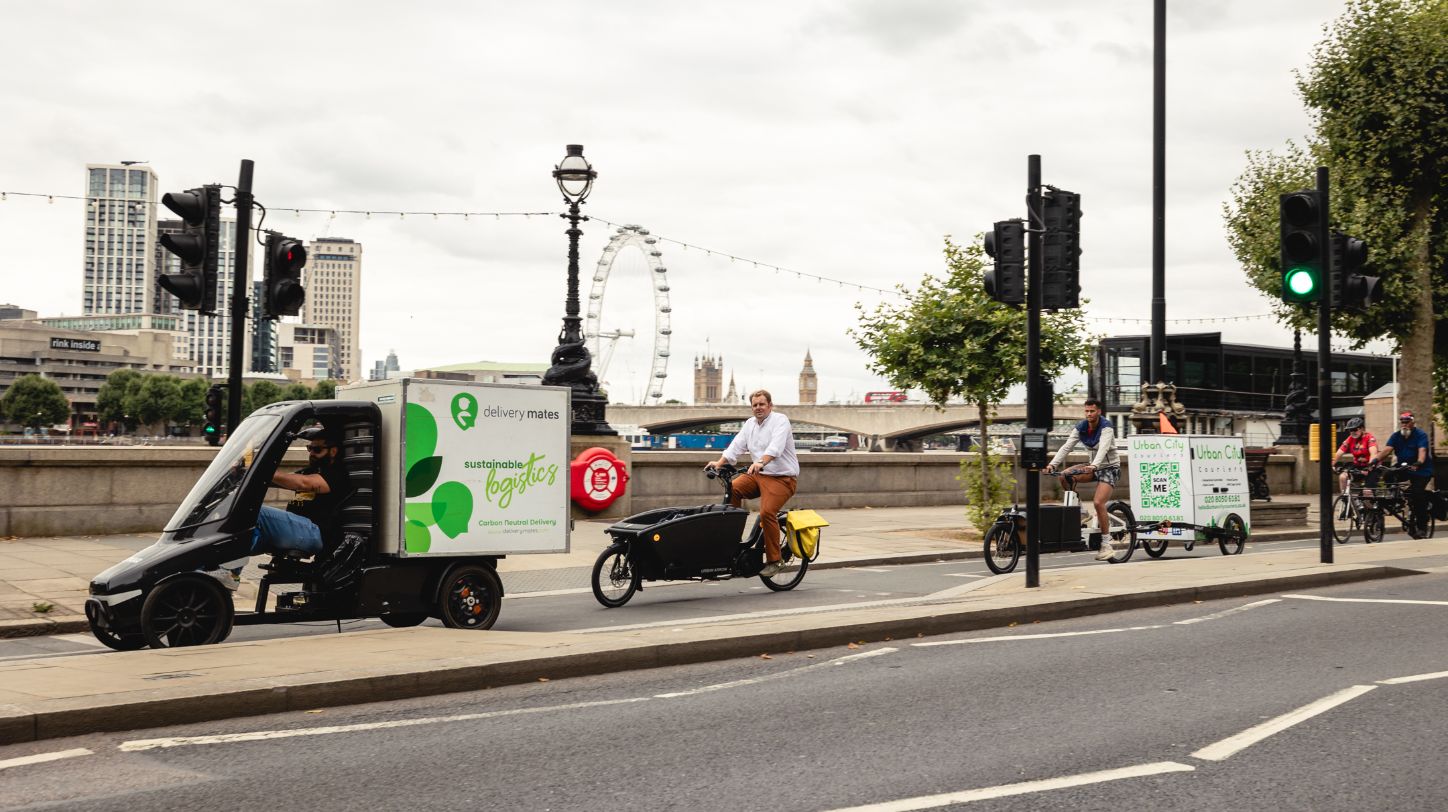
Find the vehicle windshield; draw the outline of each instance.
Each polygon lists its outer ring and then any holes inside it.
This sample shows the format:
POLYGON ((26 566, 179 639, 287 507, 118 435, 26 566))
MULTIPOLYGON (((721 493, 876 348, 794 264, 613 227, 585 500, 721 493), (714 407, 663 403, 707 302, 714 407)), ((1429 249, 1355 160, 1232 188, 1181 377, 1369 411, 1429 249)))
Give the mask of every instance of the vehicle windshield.
POLYGON ((166 527, 165 532, 173 532, 224 516, 230 511, 235 495, 247 472, 260 454, 262 447, 281 419, 278 415, 254 415, 241 423, 234 435, 228 438, 216 457, 187 495, 166 527))

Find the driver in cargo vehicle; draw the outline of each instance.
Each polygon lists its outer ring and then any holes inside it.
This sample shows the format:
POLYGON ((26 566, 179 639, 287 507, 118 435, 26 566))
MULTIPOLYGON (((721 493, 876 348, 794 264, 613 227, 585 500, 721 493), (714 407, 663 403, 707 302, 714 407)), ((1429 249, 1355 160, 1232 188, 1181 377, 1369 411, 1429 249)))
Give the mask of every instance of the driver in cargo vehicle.
POLYGON ((339 525, 338 507, 347 490, 347 476, 337 461, 341 433, 323 426, 306 429, 298 435, 306 441, 308 466, 293 473, 277 472, 270 481, 273 486, 295 491, 295 495, 284 510, 264 505, 260 510, 252 550, 252 554, 297 552, 313 556, 324 549, 324 540, 334 537, 339 525))

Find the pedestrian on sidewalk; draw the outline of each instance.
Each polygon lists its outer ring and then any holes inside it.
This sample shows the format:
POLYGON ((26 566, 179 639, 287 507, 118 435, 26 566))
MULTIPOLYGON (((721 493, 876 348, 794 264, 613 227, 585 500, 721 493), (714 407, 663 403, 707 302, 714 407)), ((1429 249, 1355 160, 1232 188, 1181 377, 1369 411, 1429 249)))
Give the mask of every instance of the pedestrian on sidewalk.
POLYGON ((707 468, 716 468, 726 463, 733 465, 743 454, 748 453, 752 460, 745 473, 735 478, 731 487, 730 504, 739 507, 745 499, 758 497, 766 554, 766 564, 759 574, 765 577, 773 576, 783 568, 780 541, 781 532, 777 513, 796 491, 799 467, 790 420, 782 413, 774 411, 771 394, 761 388, 750 395, 751 408, 754 418, 746 421, 718 460, 708 463, 707 468))

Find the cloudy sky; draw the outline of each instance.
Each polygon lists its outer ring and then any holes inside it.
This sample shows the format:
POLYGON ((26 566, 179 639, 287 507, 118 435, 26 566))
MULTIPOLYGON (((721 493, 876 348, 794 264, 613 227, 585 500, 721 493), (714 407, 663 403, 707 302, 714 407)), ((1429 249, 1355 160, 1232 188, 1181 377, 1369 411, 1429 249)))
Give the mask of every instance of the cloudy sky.
MULTIPOLYGON (((85 163, 148 160, 167 192, 209 182, 235 184, 240 158, 255 160, 255 196, 271 212, 264 225, 303 238, 348 236, 364 244, 362 347, 366 367, 395 349, 404 369, 479 360, 546 363, 563 316, 567 242, 558 217, 345 214, 340 210, 430 212, 559 212, 563 205, 550 173, 569 143, 583 144, 598 173, 581 248, 585 297, 612 223, 640 223, 659 237, 670 288, 673 335, 665 396, 691 400, 694 356, 719 354, 742 390, 765 386, 789 403, 806 349, 813 354, 822 399, 857 400, 883 385, 848 335, 858 301, 873 306, 896 285, 942 271, 942 239, 972 240, 994 220, 1022 216, 1027 154, 1042 154, 1045 182, 1083 194, 1083 286, 1094 331, 1118 335, 1149 333, 1150 316, 1152 3, 1147 0, 736 0, 708 5, 671 2, 381 2, 116 3, 51 1, 6 5, 0 191, 83 196, 85 163)), ((1167 318, 1259 317, 1270 303, 1246 286, 1225 241, 1220 208, 1250 149, 1278 149, 1310 128, 1293 85, 1342 0, 1175 2, 1168 16, 1167 318)), ((9 195, 0 205, 0 299, 51 315, 81 312, 82 201, 9 195)), ((636 331, 619 342, 606 375, 616 401, 642 398, 653 347, 654 299, 640 255, 627 253, 612 268, 600 317, 603 329, 636 331)), ((1228 341, 1286 345, 1291 336, 1268 318, 1169 326, 1168 331, 1220 330, 1228 341)))

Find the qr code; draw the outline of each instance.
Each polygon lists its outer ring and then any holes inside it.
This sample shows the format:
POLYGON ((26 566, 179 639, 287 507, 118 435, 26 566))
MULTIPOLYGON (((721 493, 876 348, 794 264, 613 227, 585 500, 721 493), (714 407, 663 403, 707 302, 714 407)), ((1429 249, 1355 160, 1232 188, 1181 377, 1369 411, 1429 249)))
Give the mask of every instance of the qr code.
POLYGON ((1149 510, 1155 508, 1177 508, 1181 506, 1182 500, 1180 479, 1181 467, 1179 462, 1144 462, 1139 465, 1138 473, 1141 482, 1139 510, 1149 510))

